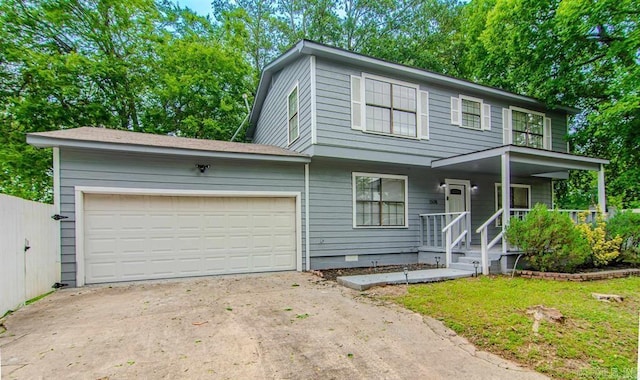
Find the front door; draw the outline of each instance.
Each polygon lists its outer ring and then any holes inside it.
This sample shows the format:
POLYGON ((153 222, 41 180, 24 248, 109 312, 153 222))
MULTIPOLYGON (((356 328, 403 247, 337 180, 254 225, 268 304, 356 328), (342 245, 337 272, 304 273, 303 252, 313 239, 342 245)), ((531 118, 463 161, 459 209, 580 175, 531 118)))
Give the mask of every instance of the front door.
MULTIPOLYGON (((445 211, 448 213, 458 213, 470 211, 470 192, 469 194, 470 184, 468 180, 462 180, 446 179, 446 194, 445 211)), ((469 227, 466 223, 459 223, 453 226, 452 231, 453 236, 456 237, 460 235, 463 231, 469 227)), ((447 216, 447 224, 457 216, 456 215, 447 216)))
POLYGON ((465 196, 466 192, 466 185, 452 184, 447 187, 447 198, 448 212, 453 213, 463 212, 467 211, 466 198, 465 196))

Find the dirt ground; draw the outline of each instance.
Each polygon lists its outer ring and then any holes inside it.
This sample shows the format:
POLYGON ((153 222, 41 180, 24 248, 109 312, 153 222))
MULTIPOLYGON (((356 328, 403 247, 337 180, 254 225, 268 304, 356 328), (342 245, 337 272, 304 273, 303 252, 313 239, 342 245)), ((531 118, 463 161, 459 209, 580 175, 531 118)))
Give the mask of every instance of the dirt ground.
POLYGON ((3 379, 137 379, 141 378, 166 379, 401 379, 414 378, 437 379, 541 379, 542 375, 518 367, 493 355, 478 351, 438 322, 375 299, 376 292, 384 291, 403 292, 402 286, 384 290, 373 289, 365 293, 351 290, 307 273, 288 272, 275 274, 228 276, 94 286, 61 290, 10 315, 4 323, 8 331, 0 336, 0 349, 3 379))

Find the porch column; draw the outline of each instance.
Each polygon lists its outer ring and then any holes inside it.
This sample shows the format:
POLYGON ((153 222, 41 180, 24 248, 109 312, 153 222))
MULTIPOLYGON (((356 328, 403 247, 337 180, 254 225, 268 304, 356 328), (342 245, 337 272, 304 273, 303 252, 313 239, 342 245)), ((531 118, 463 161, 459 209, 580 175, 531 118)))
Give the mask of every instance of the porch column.
MULTIPOLYGON (((508 151, 501 154, 501 170, 502 206, 503 210, 502 219, 502 228, 504 233, 506 227, 510 217, 510 200, 511 196, 510 179, 510 154, 508 151)), ((504 255, 507 251, 507 243, 505 238, 503 235, 502 242, 502 251, 504 255)))
POLYGON ((605 176, 604 165, 600 163, 600 169, 598 173, 598 207, 602 213, 606 213, 606 205, 605 182, 605 176))

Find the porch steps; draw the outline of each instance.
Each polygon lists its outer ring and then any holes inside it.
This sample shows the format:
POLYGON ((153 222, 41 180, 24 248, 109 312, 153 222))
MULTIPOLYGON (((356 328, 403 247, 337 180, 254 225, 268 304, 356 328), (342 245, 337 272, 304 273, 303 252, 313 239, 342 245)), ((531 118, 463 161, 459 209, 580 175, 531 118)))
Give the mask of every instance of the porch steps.
MULTIPOLYGON (((449 267, 455 269, 464 270, 468 271, 475 272, 476 266, 473 262, 477 262, 478 273, 482 271, 481 262, 481 252, 469 251, 464 256, 458 257, 457 262, 452 262, 449 267)), ((495 269, 500 267, 499 261, 502 254, 493 252, 488 254, 489 263, 489 267, 495 269)))

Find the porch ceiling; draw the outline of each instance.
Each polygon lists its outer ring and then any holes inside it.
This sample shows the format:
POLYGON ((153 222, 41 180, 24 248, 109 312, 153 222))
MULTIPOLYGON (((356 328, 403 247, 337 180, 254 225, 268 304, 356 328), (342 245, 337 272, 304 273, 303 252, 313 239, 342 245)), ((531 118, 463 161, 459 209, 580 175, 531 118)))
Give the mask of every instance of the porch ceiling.
POLYGON ((534 176, 552 178, 566 178, 568 170, 582 170, 599 171, 601 164, 609 164, 608 160, 564 153, 511 145, 507 145, 499 147, 470 153, 432 161, 432 168, 444 169, 465 172, 473 172, 499 175, 501 171, 501 154, 509 152, 511 175, 516 176, 534 176))

